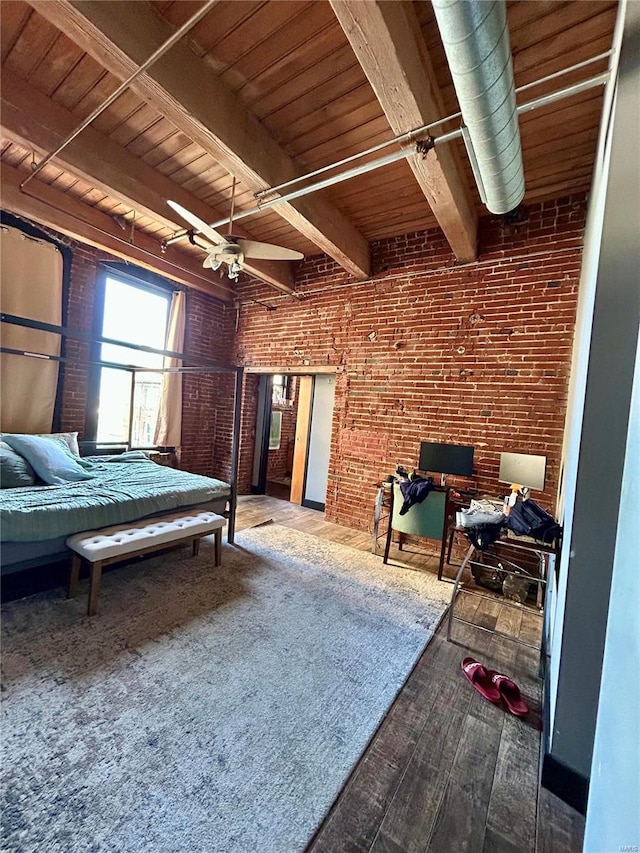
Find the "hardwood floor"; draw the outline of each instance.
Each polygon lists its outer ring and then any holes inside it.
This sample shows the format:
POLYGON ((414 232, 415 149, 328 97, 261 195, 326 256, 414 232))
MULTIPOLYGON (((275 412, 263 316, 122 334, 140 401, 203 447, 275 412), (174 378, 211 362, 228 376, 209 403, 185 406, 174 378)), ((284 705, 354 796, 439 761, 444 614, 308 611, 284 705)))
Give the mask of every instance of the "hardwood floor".
POLYGON ((267 481, 266 488, 266 493, 268 496, 276 498, 283 501, 288 501, 290 496, 291 488, 291 484, 277 481, 267 481))
MULTIPOLYGON (((535 650, 460 623, 454 623, 453 643, 447 642, 444 624, 436 632, 308 848, 307 853, 475 853, 577 853, 582 849, 583 818, 544 789, 538 790, 538 761, 541 732, 541 685, 538 675, 538 654, 535 650), (460 660, 468 654, 515 678, 531 710, 526 720, 521 720, 484 700, 460 674, 460 660)), ((324 514, 265 496, 250 496, 238 500, 237 530, 271 521, 369 552, 372 535, 324 521, 324 514)), ((466 595, 459 600, 455 612, 479 624, 533 641, 539 635, 541 619, 499 603, 466 595)), ((390 560, 423 571, 437 572, 437 559, 426 554, 392 548, 390 560)))

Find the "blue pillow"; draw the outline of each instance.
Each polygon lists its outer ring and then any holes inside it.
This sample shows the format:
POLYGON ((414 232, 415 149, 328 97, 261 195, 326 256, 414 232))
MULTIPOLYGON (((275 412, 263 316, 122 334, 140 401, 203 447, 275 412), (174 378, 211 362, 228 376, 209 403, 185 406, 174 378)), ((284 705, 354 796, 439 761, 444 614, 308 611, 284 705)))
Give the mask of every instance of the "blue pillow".
POLYGON ((33 469, 25 459, 14 451, 8 444, 0 439, 0 488, 13 488, 31 486, 35 483, 35 475, 33 469))
POLYGON ((15 451, 27 460, 39 477, 46 483, 50 485, 62 485, 68 482, 90 479, 94 476, 86 472, 76 459, 72 455, 70 450, 61 443, 54 439, 31 435, 5 434, 2 439, 15 451))

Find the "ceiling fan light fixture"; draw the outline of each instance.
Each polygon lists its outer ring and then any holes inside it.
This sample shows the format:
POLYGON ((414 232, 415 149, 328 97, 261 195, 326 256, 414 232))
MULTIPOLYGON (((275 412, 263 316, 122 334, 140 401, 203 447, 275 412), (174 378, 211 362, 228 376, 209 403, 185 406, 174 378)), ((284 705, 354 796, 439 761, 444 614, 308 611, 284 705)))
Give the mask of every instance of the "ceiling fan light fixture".
POLYGON ((232 188, 231 211, 229 221, 229 232, 226 236, 221 234, 203 220, 176 202, 168 200, 168 205, 181 217, 213 244, 203 263, 204 268, 210 268, 214 271, 218 270, 224 262, 228 265, 228 277, 232 280, 237 280, 242 269, 245 257, 267 260, 300 260, 305 256, 301 253, 287 248, 260 242, 233 235, 232 231, 234 210, 235 188, 235 177, 232 188))

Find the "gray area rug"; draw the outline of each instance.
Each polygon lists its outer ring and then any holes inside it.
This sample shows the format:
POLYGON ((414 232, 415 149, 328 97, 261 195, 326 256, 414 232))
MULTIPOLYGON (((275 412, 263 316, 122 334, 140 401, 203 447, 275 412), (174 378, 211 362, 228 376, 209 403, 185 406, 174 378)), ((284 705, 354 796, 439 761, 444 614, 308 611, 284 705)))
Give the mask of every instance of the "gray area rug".
POLYGON ((291 853, 302 851, 332 803, 439 622, 451 589, 433 576, 383 564, 379 557, 272 524, 239 533, 236 546, 224 545, 222 568, 213 568, 213 541, 203 540, 199 557, 191 558, 187 546, 105 574, 97 617, 85 617, 87 581, 78 600, 66 601, 58 590, 3 606, 3 851, 26 853, 121 851, 129 853, 291 853))

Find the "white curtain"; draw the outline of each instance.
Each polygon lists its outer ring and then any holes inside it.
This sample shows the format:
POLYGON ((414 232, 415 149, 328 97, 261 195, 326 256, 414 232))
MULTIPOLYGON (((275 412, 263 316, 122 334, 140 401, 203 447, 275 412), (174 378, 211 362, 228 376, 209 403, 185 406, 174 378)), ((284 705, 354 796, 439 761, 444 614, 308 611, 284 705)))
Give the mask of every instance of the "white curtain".
MULTIPOLYGON (((172 446, 179 447, 181 443, 182 405, 182 373, 164 373, 163 378, 162 394, 155 435, 155 444, 159 446, 172 446)), ((186 320, 186 294, 182 291, 174 291, 172 299, 165 348, 177 352, 183 352, 186 320)), ((164 367, 181 367, 184 363, 179 359, 164 357, 164 367)))
MULTIPOLYGON (((61 252, 51 243, 34 238, 17 229, 2 225, 0 229, 1 276, 0 307, 2 312, 57 325, 62 324, 63 259, 61 252)), ((58 362, 2 353, 0 357, 0 427, 3 432, 36 433, 51 433, 58 378, 58 362)), ((2 346, 27 351, 59 355, 61 339, 57 334, 1 323, 2 346)))

